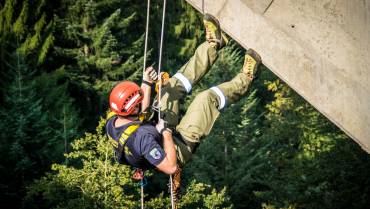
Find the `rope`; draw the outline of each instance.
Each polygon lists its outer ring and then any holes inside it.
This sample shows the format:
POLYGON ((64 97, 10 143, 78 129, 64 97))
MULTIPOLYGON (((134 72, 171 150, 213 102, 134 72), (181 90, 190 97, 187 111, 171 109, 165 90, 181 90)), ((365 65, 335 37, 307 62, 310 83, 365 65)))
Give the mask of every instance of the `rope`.
POLYGON ((144 209, 144 184, 142 179, 141 182, 141 209, 144 209))
MULTIPOLYGON (((163 0, 163 7, 162 22, 161 33, 160 46, 159 57, 158 70, 158 74, 160 80, 161 78, 161 68, 162 58, 163 44, 164 32, 165 16, 166 4, 166 0, 163 0)), ((158 122, 161 118, 161 93, 162 83, 160 82, 159 81, 158 96, 159 101, 158 106, 158 122)))
MULTIPOLYGON (((144 209, 144 188, 148 183, 148 182, 145 176, 143 176, 144 177, 140 180, 141 192, 141 209, 144 209)), ((143 174, 144 175, 144 171, 143 174)))
MULTIPOLYGON (((150 0, 148 0, 147 3, 147 14, 146 21, 145 38, 144 53, 143 70, 143 75, 144 73, 146 68, 147 56, 148 39, 149 27, 150 8, 150 0)), ((141 190, 141 209, 144 209, 144 187, 147 183, 145 178, 141 179, 141 184, 140 182, 141 190)))
MULTIPOLYGON (((141 208, 143 209, 144 207, 144 188, 148 183, 147 178, 145 176, 141 179, 140 183, 141 189, 141 208)), ((144 173, 143 174, 144 176, 144 173)))
POLYGON ((147 7, 147 13, 146 22, 145 39, 144 54, 143 73, 144 73, 146 68, 147 56, 148 37, 149 29, 149 24, 150 8, 150 0, 148 0, 147 7))
MULTIPOLYGON (((159 58, 158 71, 159 79, 161 79, 161 73, 162 55, 163 47, 164 29, 165 20, 166 4, 166 0, 163 0, 163 5, 162 24, 161 32, 160 47, 159 58)), ((161 118, 161 94, 162 82, 159 83, 158 94, 159 101, 158 110, 158 122, 161 118)), ((175 209, 174 196, 173 192, 173 188, 172 175, 170 175, 170 181, 171 199, 171 208, 174 209, 175 209)))
POLYGON ((172 175, 170 175, 170 181, 169 179, 170 183, 171 197, 171 209, 175 209, 174 197, 173 190, 173 186, 172 175))

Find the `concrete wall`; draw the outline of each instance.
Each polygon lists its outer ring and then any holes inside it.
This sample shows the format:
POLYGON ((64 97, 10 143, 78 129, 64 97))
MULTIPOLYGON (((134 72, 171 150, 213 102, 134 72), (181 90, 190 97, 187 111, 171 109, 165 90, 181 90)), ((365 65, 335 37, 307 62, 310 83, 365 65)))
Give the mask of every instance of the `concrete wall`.
POLYGON ((370 0, 186 0, 201 12, 203 7, 205 12, 210 13, 218 17, 224 31, 246 48, 251 47, 260 53, 264 64, 328 118, 344 131, 365 150, 370 154, 370 38, 370 0))

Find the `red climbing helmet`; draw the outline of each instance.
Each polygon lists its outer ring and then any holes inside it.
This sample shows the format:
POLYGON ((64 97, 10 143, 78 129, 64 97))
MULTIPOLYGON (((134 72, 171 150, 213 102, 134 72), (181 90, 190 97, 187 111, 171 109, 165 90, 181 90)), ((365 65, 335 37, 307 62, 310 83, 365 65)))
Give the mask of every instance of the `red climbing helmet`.
POLYGON ((132 114, 135 109, 136 105, 142 102, 143 98, 143 93, 141 89, 138 85, 133 82, 129 81, 125 81, 118 83, 112 90, 110 94, 109 101, 111 111, 115 112, 118 115, 122 116, 126 116, 132 114))

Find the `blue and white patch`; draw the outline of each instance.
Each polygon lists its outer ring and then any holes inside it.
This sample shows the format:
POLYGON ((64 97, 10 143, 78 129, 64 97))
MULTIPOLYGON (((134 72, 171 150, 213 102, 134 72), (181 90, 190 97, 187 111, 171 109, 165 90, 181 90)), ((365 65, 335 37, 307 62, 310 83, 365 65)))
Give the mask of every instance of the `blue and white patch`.
POLYGON ((150 154, 149 152, 150 156, 157 160, 161 158, 162 156, 162 155, 158 149, 157 148, 153 148, 150 152, 150 154))

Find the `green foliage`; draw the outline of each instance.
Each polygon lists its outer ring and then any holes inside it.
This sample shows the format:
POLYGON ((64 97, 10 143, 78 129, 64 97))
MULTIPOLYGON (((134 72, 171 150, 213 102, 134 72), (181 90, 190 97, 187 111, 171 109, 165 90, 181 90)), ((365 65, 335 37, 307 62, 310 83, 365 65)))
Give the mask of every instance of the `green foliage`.
POLYGON ((72 1, 66 0, 62 0, 62 7, 56 20, 56 29, 58 36, 57 38, 64 41, 57 44, 55 53, 59 59, 69 59, 69 64, 64 66, 70 78, 84 89, 93 89, 99 92, 107 92, 117 80, 130 79, 136 79, 140 78, 142 58, 143 38, 142 34, 132 33, 136 29, 135 24, 138 18, 136 13, 127 7, 130 1, 123 1, 111 0, 102 2, 98 1, 84 0, 72 1))
POLYGON ((53 54, 53 64, 59 68, 63 68, 73 90, 73 96, 76 100, 76 104, 81 107, 81 114, 86 118, 83 125, 88 131, 95 127, 100 115, 104 113, 106 109, 107 95, 109 91, 118 81, 127 79, 137 81, 141 78, 143 58, 143 41, 144 27, 140 10, 145 3, 134 5, 128 0, 108 0, 104 1, 86 0, 61 0, 60 7, 56 10, 55 23, 55 39, 57 40, 53 54))
POLYGON ((348 178, 354 181, 369 182, 353 170, 359 169, 368 174, 370 164, 364 160, 369 157, 344 134, 289 88, 279 80, 265 82, 268 88, 273 92, 275 99, 267 105, 266 121, 268 125, 263 131, 263 136, 259 139, 261 144, 271 143, 273 145, 259 156, 260 160, 268 163, 263 165, 260 169, 251 173, 255 176, 260 175, 254 179, 261 184, 263 189, 258 189, 254 192, 262 202, 269 203, 278 207, 289 208, 362 208, 368 195, 363 193, 361 189, 356 192, 348 188, 353 188, 353 183, 349 183, 348 178), (351 194, 346 191, 350 190, 351 194))
MULTIPOLYGON (((192 56, 194 51, 201 42, 205 41, 205 40, 202 22, 202 15, 195 11, 186 1, 182 0, 183 1, 167 1, 167 9, 165 26, 167 29, 165 33, 165 38, 163 55, 164 59, 163 64, 163 70, 174 73, 192 56)), ((158 27, 156 33, 159 37, 160 32, 158 27)), ((159 22, 161 21, 159 18, 155 21, 159 22)), ((161 10, 157 11, 161 13, 161 10)))
MULTIPOLYGON (((45 64, 45 61, 54 43, 53 29, 54 25, 51 16, 50 4, 55 1, 48 2, 45 0, 32 1, 26 0, 22 1, 10 0, 6 0, 0 7, 0 68, 3 74, 8 74, 9 69, 4 62, 7 58, 7 53, 14 50, 14 43, 16 43, 17 48, 16 49, 20 56, 24 57, 24 62, 38 73, 36 69, 38 69, 45 64)), ((4 89, 8 82, 6 75, 5 77, 0 77, 0 98, 2 98, 4 89)))
MULTIPOLYGON (((97 129, 98 134, 86 134, 85 137, 75 141, 72 146, 73 151, 66 155, 69 161, 77 161, 81 160, 81 165, 75 167, 68 165, 54 164, 52 168, 58 174, 50 174, 46 177, 36 182, 31 188, 26 199, 31 199, 42 194, 44 204, 42 206, 44 208, 115 208, 119 207, 130 208, 137 207, 138 203, 133 200, 138 197, 139 189, 130 179, 130 169, 125 166, 120 166, 111 162, 112 152, 111 146, 107 141, 103 129, 104 121, 102 121, 97 129), (49 188, 59 188, 53 191, 49 194, 49 188), (126 195, 122 195, 123 191, 126 195)), ((26 203, 27 208, 38 208, 41 206, 36 204, 33 206, 26 203)))
MULTIPOLYGON (((190 180, 194 178, 220 188, 226 186, 228 195, 236 208, 361 208, 368 204, 368 194, 369 182, 366 177, 370 171, 369 156, 360 149, 356 144, 279 79, 273 75, 262 66, 260 78, 254 82, 250 94, 239 102, 228 107, 217 121, 211 133, 198 149, 192 161, 185 170, 186 179, 190 180), (354 170, 362 170, 360 174, 354 170), (366 186, 358 186, 363 184, 358 182, 363 182, 366 186)), ((220 53, 219 59, 200 87, 194 93, 228 79, 241 68, 241 51, 233 44, 220 53)))
POLYGON ((53 146, 52 149, 56 155, 48 154, 50 162, 60 161, 65 158, 60 153, 67 153, 70 147, 69 143, 79 135, 79 130, 82 121, 78 116, 79 112, 74 105, 74 101, 68 94, 68 83, 64 83, 65 77, 65 73, 62 68, 52 73, 45 73, 35 78, 36 88, 38 95, 49 95, 44 97, 42 102, 44 107, 48 107, 42 111, 48 116, 49 123, 48 126, 53 129, 53 135, 49 136, 49 144, 53 146))
POLYGON ((24 185, 37 178, 47 169, 52 162, 63 161, 63 153, 68 145, 64 141, 69 141, 77 135, 78 124, 76 111, 72 104, 72 100, 67 96, 65 86, 57 86, 57 77, 54 75, 45 75, 38 77, 33 76, 36 73, 26 66, 24 58, 17 52, 12 53, 7 56, 10 62, 6 62, 10 72, 7 76, 11 81, 7 86, 5 94, 5 100, 0 107, 0 113, 2 120, 0 124, 1 130, 7 130, 1 133, 1 166, 2 171, 1 176, 2 200, 11 201, 15 201, 20 199, 24 192, 24 185))
POLYGON ((194 179, 187 188, 185 193, 181 198, 181 203, 179 204, 179 208, 190 208, 188 209, 195 208, 227 208, 231 209, 233 207, 231 206, 230 205, 229 200, 226 196, 226 190, 225 188, 218 192, 214 189, 212 189, 209 185, 201 183, 197 183, 194 179))
MULTIPOLYGON (((108 141, 104 130, 105 120, 101 119, 95 134, 87 133, 84 137, 77 140, 72 143, 73 150, 65 156, 71 163, 66 165, 60 164, 54 164, 52 168, 54 172, 47 175, 30 186, 24 203, 26 208, 138 208, 140 205, 140 188, 139 184, 131 179, 132 171, 128 166, 118 164, 112 161, 113 153, 112 145, 108 141)), ((180 204, 184 208, 229 208, 228 200, 225 196, 225 190, 218 192, 207 185, 192 182, 188 188, 180 204)), ((156 209, 169 207, 170 201, 168 197, 164 197, 163 191, 156 191, 155 196, 146 199, 146 208, 151 208, 156 209)))
MULTIPOLYGON (((248 200, 248 195, 245 191, 243 183, 249 179, 244 169, 255 166, 254 158, 250 151, 246 146, 255 143, 257 136, 261 135, 259 124, 262 112, 257 108, 259 103, 255 90, 252 89, 247 96, 236 103, 228 106, 222 113, 215 125, 211 133, 202 143, 198 149, 192 161, 186 169, 184 176, 189 176, 189 178, 196 178, 203 182, 214 185, 219 188, 227 187, 227 193, 236 207, 241 205, 240 202, 248 200)), ((212 68, 210 73, 205 78, 200 87, 202 90, 229 80, 241 70, 244 53, 244 51, 234 42, 220 52, 218 60, 212 68)), ((199 90, 195 90, 195 95, 199 90)))
POLYGON ((17 51, 23 56, 29 58, 26 61, 35 66, 43 64, 48 53, 54 42, 53 29, 53 21, 51 20, 49 11, 47 11, 47 1, 43 0, 35 1, 31 1, 27 0, 23 1, 10 0, 5 2, 5 6, 0 10, 0 41, 2 57, 3 59, 5 51, 9 48, 9 44, 18 41, 19 45, 17 51))
MULTIPOLYGON (((131 180, 131 172, 128 167, 111 162, 111 150, 103 132, 104 120, 100 121, 95 134, 88 134, 72 143, 79 135, 79 130, 93 130, 106 110, 106 100, 109 89, 118 81, 127 79, 139 82, 142 72, 146 1, 114 0, 63 0, 53 1, 43 0, 29 1, 6 0, 0 3, 0 118, 0 159, 0 198, 3 207, 19 208, 21 203, 26 208, 139 208, 139 185, 131 180), (39 179, 27 188, 27 195, 23 202, 24 188, 35 179, 39 179), (50 172, 50 163, 54 163, 50 172)), ((263 208, 267 209, 330 208, 366 208, 370 203, 370 163, 369 155, 279 79, 262 66, 259 78, 254 82, 248 95, 239 102, 230 106, 221 114, 210 135, 198 149, 190 164, 184 170, 183 196, 180 204, 181 208, 263 208)), ((204 38, 204 31, 201 20, 202 16, 183 0, 177 1, 168 1, 165 26, 165 33, 162 69, 173 73, 184 64, 204 38)), ((193 92, 186 100, 184 110, 198 92, 230 79, 241 69, 244 50, 234 42, 219 53, 218 62, 193 92)), ((146 187, 146 208, 168 208, 170 203, 166 187, 167 177, 150 174, 151 183, 146 187)), ((152 1, 149 34, 149 51, 148 64, 157 63, 162 13, 162 1, 152 1)))
POLYGON ((36 96, 35 87, 35 82, 31 81, 32 72, 25 65, 23 58, 17 53, 8 56, 13 58, 10 63, 7 63, 11 71, 12 81, 8 86, 8 90, 5 95, 5 101, 1 106, 0 112, 2 120, 0 125, 2 130, 8 130, 2 134, 1 137, 1 166, 3 170, 1 173, 1 188, 6 188, 2 193, 8 198, 15 199, 19 193, 22 185, 25 181, 30 180, 39 174, 39 170, 35 168, 43 161, 44 153, 36 153, 35 150, 41 151, 45 147, 46 137, 50 131, 46 115, 43 115, 42 108, 42 100, 36 96))

